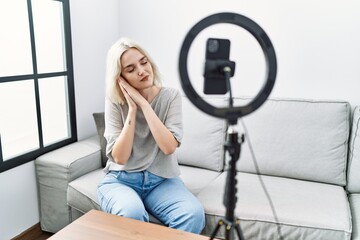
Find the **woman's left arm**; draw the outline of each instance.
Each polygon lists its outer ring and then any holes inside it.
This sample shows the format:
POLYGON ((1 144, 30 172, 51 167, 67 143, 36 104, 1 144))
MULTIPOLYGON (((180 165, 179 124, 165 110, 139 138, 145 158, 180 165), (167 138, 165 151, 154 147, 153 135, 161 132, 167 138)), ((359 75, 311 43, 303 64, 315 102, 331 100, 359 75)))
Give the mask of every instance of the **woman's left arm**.
POLYGON ((149 126, 151 132, 157 144, 162 152, 166 155, 168 155, 174 153, 178 145, 178 142, 168 128, 163 124, 154 111, 151 106, 147 101, 141 108, 144 114, 146 120, 149 126))

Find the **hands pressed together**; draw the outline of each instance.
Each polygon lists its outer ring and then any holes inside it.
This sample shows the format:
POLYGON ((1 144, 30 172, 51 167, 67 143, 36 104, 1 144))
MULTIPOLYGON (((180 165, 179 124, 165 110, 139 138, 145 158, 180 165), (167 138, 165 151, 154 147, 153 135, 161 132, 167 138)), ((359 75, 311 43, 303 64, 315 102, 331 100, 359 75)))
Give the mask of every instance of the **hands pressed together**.
POLYGON ((129 110, 137 110, 138 105, 140 107, 147 103, 146 99, 133 87, 123 78, 119 76, 118 83, 124 95, 129 106, 129 110))

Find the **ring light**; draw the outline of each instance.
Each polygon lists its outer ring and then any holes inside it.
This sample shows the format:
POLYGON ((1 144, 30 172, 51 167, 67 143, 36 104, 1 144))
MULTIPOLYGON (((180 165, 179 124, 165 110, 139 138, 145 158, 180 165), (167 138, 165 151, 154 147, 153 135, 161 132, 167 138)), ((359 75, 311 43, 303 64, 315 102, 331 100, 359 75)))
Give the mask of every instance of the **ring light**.
POLYGON ((236 124, 238 118, 242 117, 254 111, 263 104, 270 94, 274 85, 277 71, 277 63, 274 48, 269 38, 265 32, 257 23, 246 17, 238 14, 225 12, 212 15, 205 18, 192 27, 185 38, 181 48, 179 60, 179 70, 182 88, 189 99, 197 108, 208 114, 216 117, 228 119, 230 124, 236 124), (200 97, 194 89, 190 81, 187 69, 187 62, 188 54, 191 44, 199 33, 207 27, 219 23, 228 23, 236 25, 245 29, 253 35, 260 45, 265 56, 266 68, 267 74, 266 81, 256 96, 247 105, 235 107, 219 108, 209 104, 200 97))

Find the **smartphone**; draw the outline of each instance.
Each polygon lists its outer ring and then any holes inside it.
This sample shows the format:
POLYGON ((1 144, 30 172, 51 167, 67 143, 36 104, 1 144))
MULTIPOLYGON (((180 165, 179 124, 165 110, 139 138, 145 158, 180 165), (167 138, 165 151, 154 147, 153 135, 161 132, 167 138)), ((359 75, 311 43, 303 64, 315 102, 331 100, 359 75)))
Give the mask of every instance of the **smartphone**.
POLYGON ((222 65, 229 63, 230 47, 230 40, 226 39, 212 38, 208 38, 206 44, 206 58, 204 70, 204 94, 224 94, 228 92, 227 86, 226 79, 225 75, 221 69, 222 65))

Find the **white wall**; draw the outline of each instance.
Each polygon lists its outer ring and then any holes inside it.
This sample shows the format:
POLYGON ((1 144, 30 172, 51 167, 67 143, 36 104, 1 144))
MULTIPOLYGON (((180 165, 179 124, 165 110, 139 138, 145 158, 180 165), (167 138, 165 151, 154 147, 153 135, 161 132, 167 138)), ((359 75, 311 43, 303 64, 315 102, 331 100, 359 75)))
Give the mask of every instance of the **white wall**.
MULTIPOLYGON (((352 105, 359 104, 358 90, 360 79, 360 1, 354 0, 343 2, 335 0, 297 0, 293 1, 279 0, 268 1, 262 0, 225 0, 221 1, 213 0, 153 0, 151 1, 123 1, 121 5, 124 10, 120 16, 121 22, 121 35, 133 38, 145 45, 156 60, 165 78, 165 85, 180 86, 177 66, 180 47, 185 36, 191 27, 201 19, 214 13, 229 11, 234 12, 247 16, 256 22, 266 31, 274 45, 277 54, 278 66, 278 75, 271 97, 286 97, 332 99, 339 99, 348 100, 352 105)), ((233 88, 236 94, 254 95, 262 86, 264 78, 264 64, 262 54, 254 39, 242 32, 240 28, 235 27, 224 30, 224 26, 217 25, 206 33, 208 37, 213 35, 231 39, 233 47, 231 54, 232 59, 238 62, 237 67, 239 71, 232 81, 233 88)), ((195 49, 190 51, 189 61, 195 58, 191 63, 190 77, 195 87, 202 85, 201 69, 203 65, 205 42, 196 45, 195 49)))
POLYGON ((7 171, 0 174, 0 240, 7 240, 19 234, 25 230, 39 222, 39 216, 37 190, 35 179, 35 174, 34 163, 31 162, 7 171))
MULTIPOLYGON (((357 94, 360 78, 360 15, 360 1, 356 0, 341 1, 335 0, 297 0, 293 1, 279 0, 268 1, 262 0, 181 0, 122 1, 114 0, 77 0, 70 1, 72 30, 76 102, 78 137, 82 139, 95 133, 95 128, 91 114, 98 111, 103 111, 105 59, 107 49, 118 37, 125 36, 133 38, 142 44, 156 60, 164 77, 164 85, 180 88, 177 66, 180 47, 187 31, 199 20, 213 13, 228 11, 245 15, 258 23, 267 33, 275 46, 278 62, 278 75, 272 96, 285 97, 332 99, 341 99, 349 101, 353 105, 360 104, 360 99, 357 94)), ((0 240, 10 239, 38 222, 39 218, 34 169, 34 164, 32 162, 0 174, 0 240)), ((221 25, 204 32, 190 52, 192 81, 198 89, 202 83, 201 69, 204 52, 203 40, 213 35, 233 40, 231 58, 238 62, 236 76, 232 81, 235 94, 252 94, 261 86, 264 66, 261 53, 253 39, 240 29, 221 25)))
POLYGON ((92 113, 97 112, 104 111, 105 84, 105 63, 107 51, 113 43, 118 39, 120 26, 118 15, 120 7, 120 1, 116 0, 108 0, 104 1, 94 0, 77 0, 75 1, 70 1, 71 21, 73 49, 75 89, 78 138, 83 139, 95 133, 96 131, 94 122, 92 117, 92 113))
MULTIPOLYGON (((83 139, 95 133, 96 131, 91 114, 94 112, 103 111, 104 99, 104 84, 105 58, 107 50, 114 41, 118 38, 119 32, 119 27, 118 12, 120 1, 114 0, 101 1, 97 0, 78 0, 70 2, 74 68, 75 90, 78 138, 83 139)), ((8 240, 24 231, 39 222, 39 211, 34 162, 30 162, 0 174, 0 240, 8 240)))

